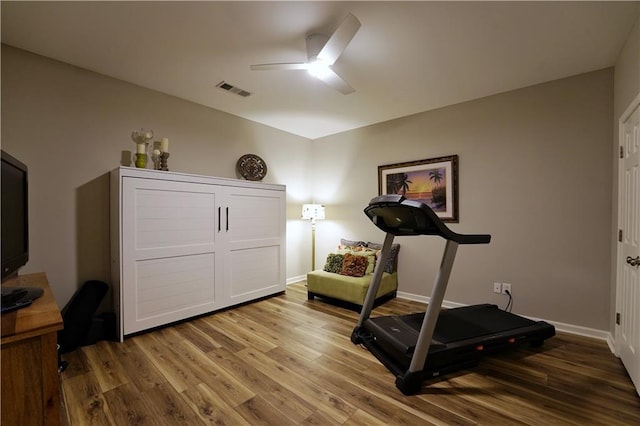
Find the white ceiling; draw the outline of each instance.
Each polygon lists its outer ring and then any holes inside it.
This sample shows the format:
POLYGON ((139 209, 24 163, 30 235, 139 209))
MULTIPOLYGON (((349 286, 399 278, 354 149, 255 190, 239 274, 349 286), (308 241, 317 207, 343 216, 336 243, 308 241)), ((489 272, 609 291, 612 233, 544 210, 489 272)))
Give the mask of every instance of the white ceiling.
POLYGON ((509 90, 612 66, 637 18, 639 2, 311 2, 1 2, 3 43, 175 96, 312 139, 509 90), (344 96, 303 71, 249 71, 250 64, 306 61, 305 36, 311 33, 331 33, 349 11, 362 22, 362 27, 333 67, 357 92, 344 96), (222 79, 252 93, 247 99, 215 88, 222 79))

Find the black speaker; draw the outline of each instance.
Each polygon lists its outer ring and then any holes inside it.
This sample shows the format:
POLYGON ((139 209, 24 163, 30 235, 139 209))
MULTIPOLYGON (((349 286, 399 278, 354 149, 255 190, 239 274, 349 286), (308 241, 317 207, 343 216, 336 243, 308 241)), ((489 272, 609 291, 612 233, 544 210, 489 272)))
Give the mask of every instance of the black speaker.
POLYGON ((80 346, 92 345, 103 340, 109 340, 113 341, 117 340, 116 325, 116 315, 112 312, 104 312, 93 317, 91 325, 83 341, 80 346))
POLYGON ((93 323, 93 317, 108 289, 108 285, 104 282, 92 280, 85 282, 78 292, 77 291, 65 308, 62 313, 64 329, 58 332, 59 353, 63 354, 72 351, 84 343, 93 323))

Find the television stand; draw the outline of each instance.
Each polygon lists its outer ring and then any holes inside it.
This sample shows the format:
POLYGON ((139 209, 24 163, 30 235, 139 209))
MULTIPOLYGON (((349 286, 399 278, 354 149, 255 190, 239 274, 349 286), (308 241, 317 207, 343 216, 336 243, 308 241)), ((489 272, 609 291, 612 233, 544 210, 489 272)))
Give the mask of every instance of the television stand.
POLYGON ((7 280, 2 286, 35 287, 43 289, 42 296, 33 301, 30 306, 4 313, 1 319, 1 362, 2 376, 1 399, 1 425, 60 425, 60 405, 57 342, 57 332, 64 327, 61 315, 44 273, 35 274, 23 275, 7 280))

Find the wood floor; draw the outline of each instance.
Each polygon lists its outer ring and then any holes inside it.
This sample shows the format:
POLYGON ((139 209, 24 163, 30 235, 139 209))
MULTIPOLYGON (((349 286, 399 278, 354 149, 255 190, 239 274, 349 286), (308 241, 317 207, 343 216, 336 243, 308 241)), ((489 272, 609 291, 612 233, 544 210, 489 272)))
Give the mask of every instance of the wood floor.
MULTIPOLYGON (((483 360, 479 366, 425 385, 419 395, 406 397, 394 386, 394 377, 366 350, 350 343, 350 335, 358 316, 356 312, 333 306, 319 300, 307 301, 304 283, 288 286, 286 294, 126 339, 124 343, 106 342, 81 348, 64 356, 70 365, 62 375, 64 423, 72 425, 187 425, 210 424, 247 425, 287 425, 310 424, 324 425, 525 424, 533 425, 566 424, 640 425, 640 400, 621 364, 604 342, 562 333, 546 341, 542 348, 523 348, 483 360)), ((374 311, 374 315, 402 314, 424 310, 424 305, 395 298, 374 311)))

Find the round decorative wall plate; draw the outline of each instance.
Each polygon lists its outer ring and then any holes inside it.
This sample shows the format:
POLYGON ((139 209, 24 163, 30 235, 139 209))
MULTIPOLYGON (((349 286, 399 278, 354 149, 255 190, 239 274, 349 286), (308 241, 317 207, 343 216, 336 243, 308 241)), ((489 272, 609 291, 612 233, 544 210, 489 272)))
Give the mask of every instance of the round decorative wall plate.
POLYGON ((239 158, 236 165, 236 168, 240 176, 248 180, 255 181, 260 181, 267 175, 267 166, 263 159, 256 155, 252 154, 246 154, 239 158))

